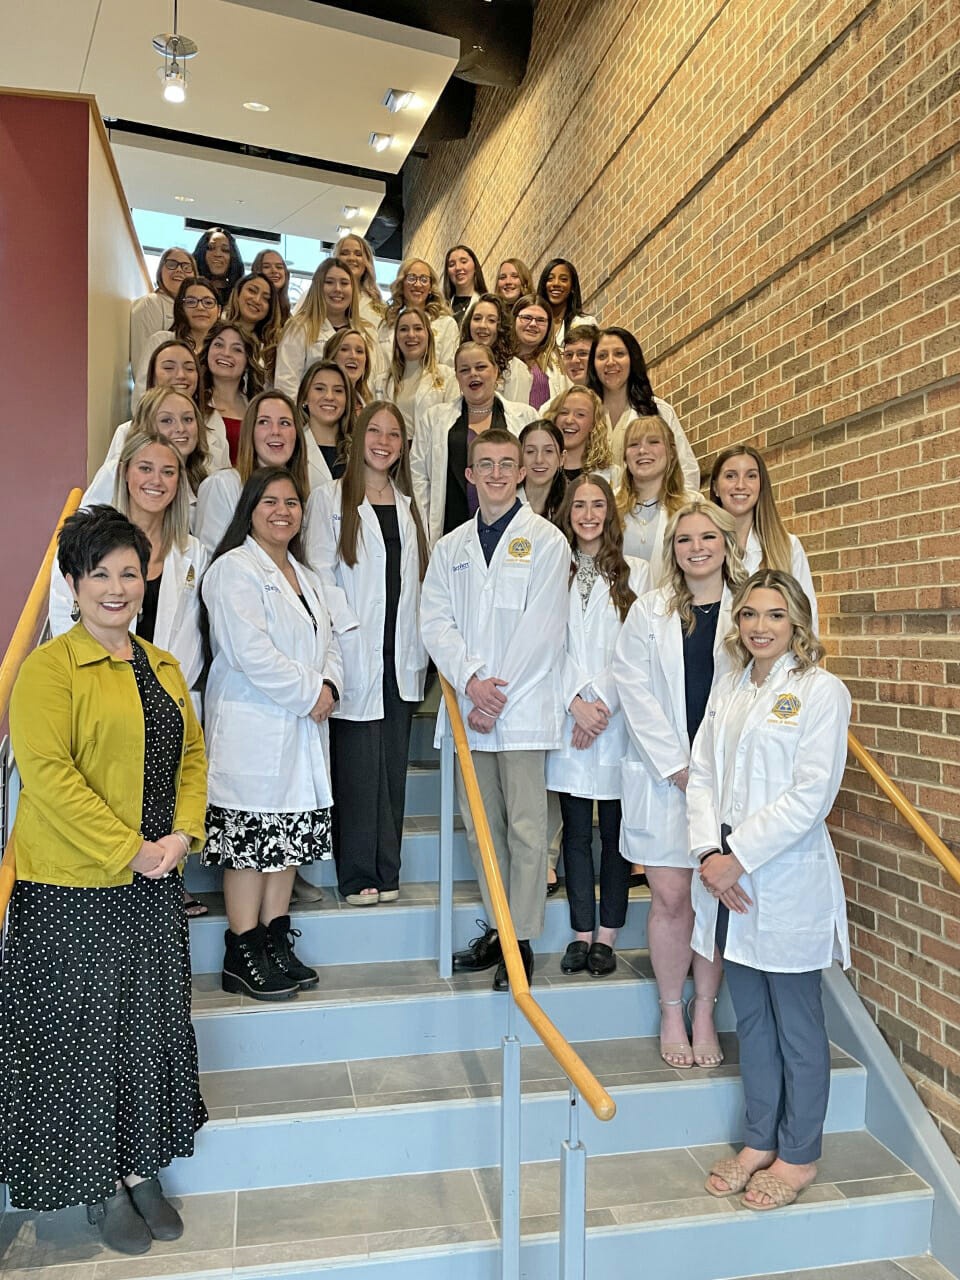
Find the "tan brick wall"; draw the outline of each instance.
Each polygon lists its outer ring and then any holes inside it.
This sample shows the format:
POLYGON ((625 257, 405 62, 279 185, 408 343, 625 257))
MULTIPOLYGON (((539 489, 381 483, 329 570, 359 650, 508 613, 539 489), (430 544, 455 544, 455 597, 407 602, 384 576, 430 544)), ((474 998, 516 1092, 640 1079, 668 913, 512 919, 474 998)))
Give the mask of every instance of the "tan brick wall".
MULTIPOLYGON (((537 271, 555 254, 577 262, 587 309, 637 332, 649 360, 654 389, 676 407, 706 472, 719 448, 739 439, 757 443, 769 460, 785 520, 810 554, 832 670, 847 680, 855 701, 855 730, 952 849, 960 849, 960 365, 960 167, 958 2, 779 3, 747 0, 541 0, 528 75, 520 91, 480 90, 472 135, 407 165, 407 247, 441 267, 445 247, 463 239, 494 274, 502 257, 520 255, 537 271)), ((850 768, 832 822, 849 898, 857 986, 955 1151, 960 1152, 960 893, 859 768, 850 768)))

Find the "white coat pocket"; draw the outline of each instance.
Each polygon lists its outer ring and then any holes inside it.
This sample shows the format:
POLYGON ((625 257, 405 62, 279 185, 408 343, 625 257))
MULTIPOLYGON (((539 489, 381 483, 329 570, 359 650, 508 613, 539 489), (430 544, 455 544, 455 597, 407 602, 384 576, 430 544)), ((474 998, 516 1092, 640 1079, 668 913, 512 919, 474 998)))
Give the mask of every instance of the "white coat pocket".
POLYGON ((525 608, 530 576, 529 565, 513 566, 507 564, 501 570, 497 584, 495 607, 511 610, 521 611, 525 608))
POLYGON ((278 709, 241 702, 224 701, 220 706, 209 750, 211 772, 227 774, 242 772, 237 767, 237 760, 255 760, 257 775, 276 777, 280 772, 285 731, 283 712, 278 709))
POLYGON ((663 842, 665 848, 676 843, 677 832, 685 835, 685 803, 683 793, 669 782, 655 780, 643 762, 628 760, 621 763, 622 805, 622 821, 625 826, 637 832, 655 836, 663 842))
POLYGON ((344 695, 357 695, 364 689, 371 673, 367 669, 367 660, 365 655, 361 628, 355 627, 338 635, 342 658, 344 677, 344 695))
POLYGON ((795 934, 799 933, 822 932, 830 927, 833 910, 830 882, 823 861, 815 857, 784 853, 766 863, 753 874, 752 881, 757 901, 757 923, 761 931, 795 934))

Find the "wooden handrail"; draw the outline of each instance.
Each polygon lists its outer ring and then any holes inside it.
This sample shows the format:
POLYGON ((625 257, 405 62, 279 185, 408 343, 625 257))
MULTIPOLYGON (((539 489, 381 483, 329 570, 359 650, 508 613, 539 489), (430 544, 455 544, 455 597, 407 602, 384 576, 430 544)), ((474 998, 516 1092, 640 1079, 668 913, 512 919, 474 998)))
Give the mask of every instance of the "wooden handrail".
POLYGON ((848 748, 883 793, 920 838, 928 849, 957 883, 960 884, 960 860, 945 844, 853 733, 848 730, 848 748))
MULTIPOLYGON (((57 547, 57 539, 64 521, 77 510, 83 495, 80 488, 70 490, 39 569, 0 665, 0 724, 6 718, 13 687, 22 664, 32 648, 48 601, 52 567, 57 547)), ((0 867, 0 922, 5 914, 15 881, 15 854, 12 839, 6 845, 0 867)))
POLYGON ((455 693, 446 679, 441 674, 440 681, 474 825, 484 875, 487 883, 510 985, 510 994, 545 1047, 571 1082, 578 1090, 597 1118, 603 1121, 611 1120, 617 1111, 614 1101, 531 995, 504 889, 465 731, 455 693))

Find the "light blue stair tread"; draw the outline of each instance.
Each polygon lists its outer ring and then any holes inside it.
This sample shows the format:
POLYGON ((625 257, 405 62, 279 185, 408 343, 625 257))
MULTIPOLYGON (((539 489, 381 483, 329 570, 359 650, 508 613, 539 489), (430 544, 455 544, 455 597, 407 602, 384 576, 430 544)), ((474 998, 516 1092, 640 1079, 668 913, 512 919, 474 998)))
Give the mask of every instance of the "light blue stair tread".
MULTIPOLYGON (((496 1170, 464 1169, 445 1173, 417 1174, 326 1184, 319 1193, 315 1184, 184 1197, 180 1206, 187 1230, 179 1241, 155 1245, 149 1258, 125 1259, 107 1251, 79 1208, 56 1215, 10 1212, 2 1219, 4 1280, 38 1280, 48 1272, 51 1280, 130 1280, 160 1275, 178 1278, 241 1274, 250 1279, 281 1273, 304 1278, 318 1274, 350 1276, 371 1268, 384 1276, 493 1279, 498 1275, 496 1170)), ((918 1254, 933 1202, 928 1187, 867 1133, 827 1135, 820 1181, 791 1208, 762 1216, 740 1208, 735 1197, 717 1201, 703 1192, 703 1181, 717 1149, 699 1147, 591 1158, 588 1165, 588 1263, 626 1261, 642 1249, 648 1275, 662 1275, 652 1251, 671 1250, 679 1262, 669 1273, 687 1280, 722 1276, 722 1257, 788 1255, 797 1265, 849 1260, 853 1249, 863 1257, 891 1257, 888 1245, 904 1242, 901 1254, 918 1254)), ((548 1161, 523 1166, 521 1203, 525 1274, 536 1280, 555 1274, 559 1199, 559 1162, 548 1161)), ((908 1270, 903 1280, 941 1280, 932 1274, 908 1270)))
POLYGON ((914 1257, 882 1260, 798 1271, 791 1271, 739 1277, 734 1280, 956 1280, 953 1274, 929 1254, 914 1257))

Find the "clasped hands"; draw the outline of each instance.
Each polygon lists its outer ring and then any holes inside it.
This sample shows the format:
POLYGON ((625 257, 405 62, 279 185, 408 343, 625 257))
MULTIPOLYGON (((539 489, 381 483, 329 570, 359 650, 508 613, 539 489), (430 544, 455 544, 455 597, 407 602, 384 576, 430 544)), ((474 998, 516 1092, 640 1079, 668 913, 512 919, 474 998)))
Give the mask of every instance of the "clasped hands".
POLYGON ((610 710, 602 699, 587 702, 578 693, 571 702, 569 710, 575 722, 571 737, 571 745, 578 750, 584 750, 590 747, 599 735, 608 727, 611 715, 610 710))
POLYGON ((739 914, 746 914, 753 901, 737 883, 744 870, 735 854, 723 854, 718 850, 705 858, 700 867, 699 874, 701 882, 710 894, 719 900, 732 912, 739 914))
POLYGON ((190 851, 178 833, 172 833, 156 841, 144 840, 136 855, 129 864, 132 870, 147 878, 158 879, 167 876, 190 851))
POLYGON ((499 691, 509 683, 495 676, 482 679, 474 674, 467 682, 465 688, 466 695, 474 705, 467 717, 468 726, 476 732, 485 734, 491 732, 494 723, 507 701, 507 696, 499 691))

